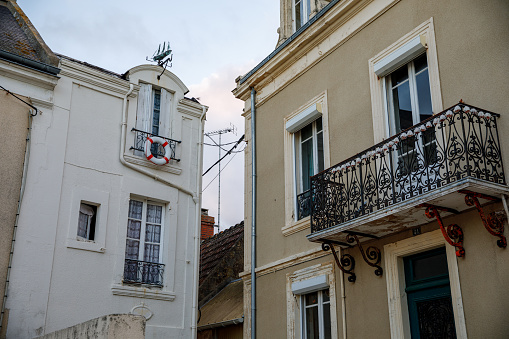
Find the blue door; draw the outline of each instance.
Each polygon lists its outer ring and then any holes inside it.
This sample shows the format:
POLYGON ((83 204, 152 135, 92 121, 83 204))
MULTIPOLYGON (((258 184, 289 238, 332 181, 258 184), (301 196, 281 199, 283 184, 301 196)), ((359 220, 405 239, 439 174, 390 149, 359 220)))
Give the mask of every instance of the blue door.
POLYGON ((410 256, 404 258, 404 263, 406 287, 405 291, 407 294, 411 333, 412 339, 443 339, 456 338, 454 319, 451 297, 447 261, 445 248, 440 248, 433 250, 410 256))

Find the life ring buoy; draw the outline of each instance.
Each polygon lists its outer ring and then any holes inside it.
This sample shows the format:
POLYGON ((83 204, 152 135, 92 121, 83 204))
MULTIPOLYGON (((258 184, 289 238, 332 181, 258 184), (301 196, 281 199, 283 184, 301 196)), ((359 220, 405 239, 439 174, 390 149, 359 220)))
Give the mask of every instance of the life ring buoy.
POLYGON ((170 147, 168 141, 160 137, 147 137, 147 139, 145 145, 145 153, 147 160, 148 160, 155 164, 160 165, 164 165, 168 163, 169 163, 170 155, 170 147), (151 147, 154 142, 163 146, 165 150, 165 154, 163 158, 156 158, 151 152, 151 147))

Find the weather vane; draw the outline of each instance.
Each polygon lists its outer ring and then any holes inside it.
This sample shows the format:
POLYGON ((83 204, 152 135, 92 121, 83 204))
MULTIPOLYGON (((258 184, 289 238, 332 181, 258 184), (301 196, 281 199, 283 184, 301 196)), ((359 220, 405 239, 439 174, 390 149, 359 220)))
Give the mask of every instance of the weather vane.
POLYGON ((170 43, 163 42, 163 45, 159 44, 157 51, 155 51, 153 55, 150 59, 146 56, 146 61, 157 62, 157 65, 163 67, 163 70, 159 76, 158 74, 158 79, 159 81, 160 77, 164 72, 169 63, 169 67, 173 66, 172 65, 171 63, 173 55, 172 56, 172 51, 170 48, 170 43))

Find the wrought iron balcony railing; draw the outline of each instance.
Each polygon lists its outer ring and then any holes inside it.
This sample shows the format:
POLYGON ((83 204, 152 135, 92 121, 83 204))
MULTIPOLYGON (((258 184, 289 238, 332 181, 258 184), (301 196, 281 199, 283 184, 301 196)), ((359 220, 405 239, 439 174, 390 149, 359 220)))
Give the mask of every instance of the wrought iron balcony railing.
POLYGON ((298 218, 298 220, 302 219, 310 215, 311 213, 311 190, 308 190, 304 192, 297 195, 298 218))
POLYGON ((503 168, 497 124, 498 114, 472 107, 460 103, 415 125, 408 129, 312 177, 311 182, 311 227, 312 233, 334 227, 362 216, 382 210, 469 177, 499 184, 506 184, 503 168))
MULTIPOLYGON (((150 133, 133 128, 130 130, 136 133, 135 134, 134 145, 129 148, 136 151, 144 152, 145 148, 145 144, 148 137, 158 137, 162 138, 168 142, 171 151, 170 155, 170 160, 174 160, 178 162, 181 160, 176 158, 176 145, 182 142, 150 133)), ((152 154, 157 157, 164 157, 165 151, 162 145, 157 144, 153 144, 152 154)))
POLYGON ((141 284, 145 284, 158 286, 162 286, 163 282, 164 264, 141 261, 128 259, 125 259, 123 282, 126 283, 141 284))

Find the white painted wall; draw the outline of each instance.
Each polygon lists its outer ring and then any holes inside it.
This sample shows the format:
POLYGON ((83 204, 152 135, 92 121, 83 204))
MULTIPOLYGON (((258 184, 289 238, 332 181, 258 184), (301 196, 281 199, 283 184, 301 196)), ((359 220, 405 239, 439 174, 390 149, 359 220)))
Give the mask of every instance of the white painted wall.
POLYGON ((195 285, 195 256, 199 226, 195 223, 199 201, 186 193, 127 167, 119 161, 123 99, 129 89, 129 85, 134 84, 135 90, 128 100, 126 140, 124 158, 134 165, 149 171, 199 196, 201 191, 200 168, 200 119, 204 106, 183 98, 187 88, 176 76, 167 71, 157 80, 162 68, 147 65, 135 67, 130 71, 129 80, 120 79, 62 58, 60 77, 52 95, 46 96, 54 109, 45 109, 43 114, 33 120, 33 134, 30 164, 14 253, 7 306, 9 313, 7 332, 9 338, 30 338, 52 332, 108 314, 129 313, 134 307, 143 303, 154 315, 147 321, 146 337, 155 338, 191 337, 193 296, 195 285), (135 196, 163 203, 165 211, 163 239, 164 286, 160 288, 139 287, 122 284, 129 198, 135 196), (151 165, 143 157, 135 157, 129 149, 133 143, 138 91, 140 81, 162 87, 174 93, 172 123, 172 137, 183 142, 177 146, 177 155, 182 161, 159 167, 151 165), (81 199, 100 203, 95 243, 85 244, 76 241, 77 224, 76 209, 81 199))

